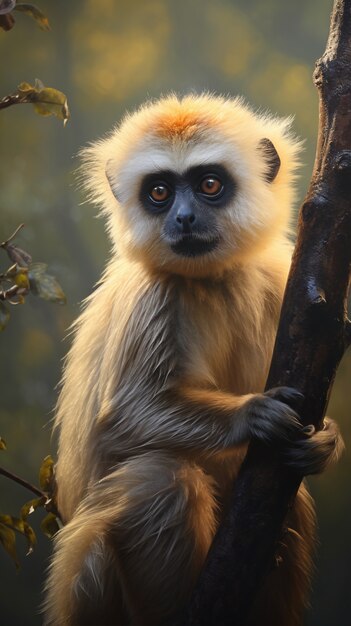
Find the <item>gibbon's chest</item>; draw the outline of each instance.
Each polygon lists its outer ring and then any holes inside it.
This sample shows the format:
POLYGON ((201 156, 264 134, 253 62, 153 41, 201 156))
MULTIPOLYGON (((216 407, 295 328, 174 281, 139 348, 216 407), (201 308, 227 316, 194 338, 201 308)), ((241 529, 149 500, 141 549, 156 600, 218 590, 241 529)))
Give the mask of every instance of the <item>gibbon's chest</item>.
MULTIPOLYGON (((175 277, 164 282, 157 280, 145 284, 139 277, 140 290, 134 281, 120 282, 116 294, 106 289, 109 301, 113 302, 105 329, 105 346, 99 368, 100 377, 98 405, 108 403, 118 390, 130 385, 150 385, 156 389, 179 379, 189 385, 219 389, 239 394, 259 391, 263 388, 273 344, 277 316, 267 310, 267 296, 262 288, 257 287, 257 280, 250 282, 250 277, 236 278, 231 281, 199 280, 175 277), (128 293, 132 286, 133 298, 128 293)), ((96 360, 91 365, 96 373, 96 360)))
MULTIPOLYGON (((264 335, 263 329, 265 313, 264 308, 264 297, 259 292, 249 293, 247 284, 237 285, 220 281, 188 281, 178 293, 176 312, 177 317, 176 326, 179 330, 177 338, 180 370, 184 372, 185 379, 191 384, 214 387, 223 390, 241 394, 262 389, 267 371, 268 362, 272 348, 271 343, 264 335)), ((269 323, 266 332, 270 334, 269 323)))

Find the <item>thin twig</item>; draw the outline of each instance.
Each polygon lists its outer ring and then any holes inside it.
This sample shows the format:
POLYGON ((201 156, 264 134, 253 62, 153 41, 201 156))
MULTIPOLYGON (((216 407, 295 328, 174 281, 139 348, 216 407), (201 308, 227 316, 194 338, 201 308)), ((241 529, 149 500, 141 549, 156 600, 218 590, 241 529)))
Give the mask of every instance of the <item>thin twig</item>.
POLYGON ((19 94, 12 94, 5 97, 1 100, 0 101, 0 109, 2 109, 18 104, 22 102, 21 98, 19 94))
POLYGON ((26 488, 28 490, 32 492, 37 496, 47 498, 47 495, 41 490, 24 479, 9 471, 2 467, 0 467, 0 475, 2 475, 26 488))
POLYGON ((18 294, 19 289, 20 289, 18 285, 13 285, 13 286, 6 290, 0 290, 0 301, 7 301, 18 294))
MULTIPOLYGON (((12 235, 6 240, 0 244, 0 247, 4 248, 16 237, 18 233, 25 225, 24 223, 21 223, 16 229, 12 235)), ((1 101, 0 103, 0 109, 1 107, 1 101)))

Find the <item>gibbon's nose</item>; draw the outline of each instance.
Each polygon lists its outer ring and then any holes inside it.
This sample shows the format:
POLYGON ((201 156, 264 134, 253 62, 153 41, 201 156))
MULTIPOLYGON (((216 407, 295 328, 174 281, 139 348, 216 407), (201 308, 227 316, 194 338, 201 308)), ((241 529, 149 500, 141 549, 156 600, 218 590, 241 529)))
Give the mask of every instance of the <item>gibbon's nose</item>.
POLYGON ((183 210, 179 210, 176 216, 176 221, 179 231, 183 233, 190 233, 193 225, 196 219, 194 214, 191 210, 185 209, 181 209, 183 210))

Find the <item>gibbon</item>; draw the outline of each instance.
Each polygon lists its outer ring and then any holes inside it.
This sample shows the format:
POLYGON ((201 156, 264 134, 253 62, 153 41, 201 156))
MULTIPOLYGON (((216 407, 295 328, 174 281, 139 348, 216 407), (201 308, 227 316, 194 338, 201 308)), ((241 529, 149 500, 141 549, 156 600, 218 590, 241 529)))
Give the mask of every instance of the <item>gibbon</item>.
MULTIPOLYGON (((155 626, 176 624, 186 605, 228 501, 229 494, 252 436, 281 453, 282 460, 301 474, 318 473, 341 452, 342 441, 335 423, 326 418, 324 431, 303 430, 295 410, 300 392, 285 387, 264 392, 290 259, 289 222, 294 192, 293 185, 300 144, 290 133, 290 121, 253 113, 242 100, 203 95, 171 96, 147 104, 125 119, 109 136, 84 150, 82 170, 91 199, 101 207, 112 242, 112 255, 99 286, 89 298, 75 326, 74 340, 66 361, 56 415, 59 438, 57 470, 58 506, 66 525, 59 531, 48 579, 45 626, 155 626)), ((299 626, 311 572, 315 522, 312 500, 303 484, 289 515, 280 568, 272 571, 252 611, 250 624, 257 626, 299 626)))

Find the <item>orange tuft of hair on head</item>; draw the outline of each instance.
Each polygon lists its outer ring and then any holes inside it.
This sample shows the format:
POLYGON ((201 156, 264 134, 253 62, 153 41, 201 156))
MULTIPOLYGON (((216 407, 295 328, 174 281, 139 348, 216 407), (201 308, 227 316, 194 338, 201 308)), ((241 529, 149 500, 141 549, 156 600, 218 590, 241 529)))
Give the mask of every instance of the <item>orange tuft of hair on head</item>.
POLYGON ((166 114, 160 116, 154 125, 154 129, 159 136, 170 138, 178 138, 186 140, 191 139, 205 129, 208 125, 208 120, 207 120, 197 112, 189 111, 181 111, 171 111, 166 114))

